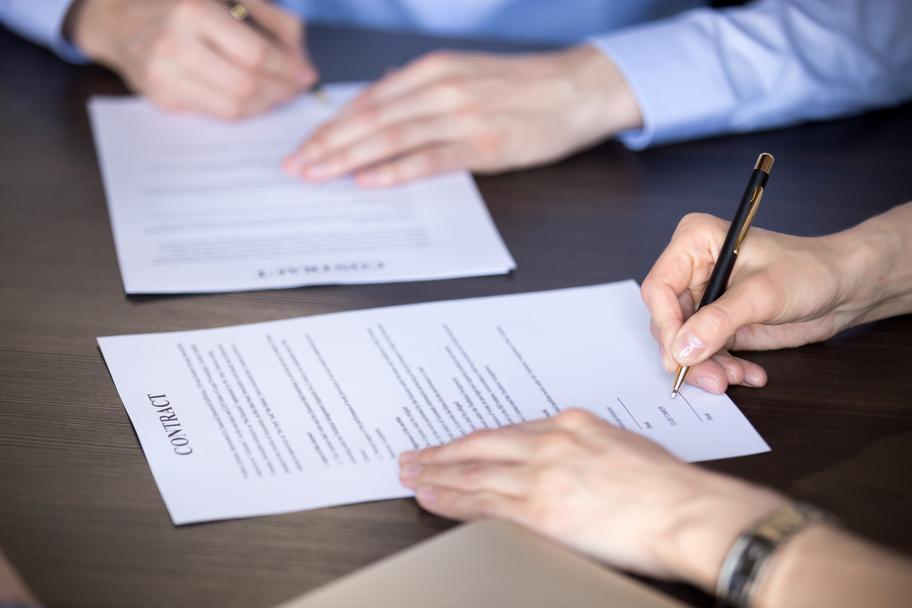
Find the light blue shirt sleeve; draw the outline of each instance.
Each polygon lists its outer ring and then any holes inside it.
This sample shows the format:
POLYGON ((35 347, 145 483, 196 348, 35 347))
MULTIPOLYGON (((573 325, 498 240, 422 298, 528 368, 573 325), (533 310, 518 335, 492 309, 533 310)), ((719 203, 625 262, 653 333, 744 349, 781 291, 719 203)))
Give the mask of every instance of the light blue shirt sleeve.
POLYGON ((624 76, 639 103, 644 122, 642 130, 621 134, 620 139, 631 149, 713 135, 778 127, 800 122, 850 115, 874 108, 895 105, 912 96, 912 0, 760 0, 744 7, 722 10, 698 9, 664 20, 593 38, 590 42, 609 56, 624 76))
POLYGON ((37 43, 47 46, 64 59, 74 62, 84 63, 88 60, 76 47, 64 39, 62 29, 64 20, 73 0, 0 0, 0 22, 12 30, 37 43))

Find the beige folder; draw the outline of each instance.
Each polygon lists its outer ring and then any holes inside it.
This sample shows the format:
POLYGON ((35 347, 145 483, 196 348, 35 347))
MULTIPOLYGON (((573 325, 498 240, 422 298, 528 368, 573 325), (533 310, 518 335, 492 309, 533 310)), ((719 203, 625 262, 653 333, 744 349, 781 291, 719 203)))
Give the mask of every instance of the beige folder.
POLYGON ((662 608, 683 608, 680 604, 626 577, 542 538, 510 524, 487 520, 461 526, 338 580, 277 608, 339 608, 368 607, 413 608, 508 608, 516 605, 525 608, 581 608, 585 607, 662 608))

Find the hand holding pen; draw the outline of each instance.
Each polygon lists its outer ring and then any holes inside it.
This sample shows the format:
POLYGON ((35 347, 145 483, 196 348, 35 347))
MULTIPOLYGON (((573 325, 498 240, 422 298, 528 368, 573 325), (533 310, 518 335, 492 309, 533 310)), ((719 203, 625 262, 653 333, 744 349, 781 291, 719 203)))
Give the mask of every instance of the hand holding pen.
POLYGON ((766 373, 759 365, 728 355, 727 350, 735 345, 739 330, 741 341, 749 340, 750 324, 770 320, 772 312, 760 305, 770 302, 767 286, 756 284, 764 279, 766 272, 752 276, 752 271, 778 254, 788 254, 788 248, 780 248, 770 234, 757 230, 750 231, 748 251, 744 249, 750 227, 759 207, 773 161, 772 155, 762 154, 757 161, 733 221, 729 223, 705 214, 690 214, 681 221, 671 241, 643 283, 642 295, 652 315, 651 333, 660 342, 665 368, 675 373, 672 397, 680 389, 690 366, 695 366, 690 381, 713 393, 722 393, 729 383, 761 386, 766 383, 766 373), (730 280, 733 286, 726 291, 730 280))
POLYGON ((912 202, 842 232, 822 237, 799 237, 752 228, 740 244, 724 294, 695 311, 705 292, 730 232, 730 222, 705 214, 689 214, 681 221, 670 242, 642 284, 642 296, 652 316, 652 332, 660 346, 665 368, 672 374, 682 365, 691 366, 685 380, 710 392, 723 393, 729 385, 765 386, 768 373, 759 365, 729 352, 788 348, 825 340, 846 328, 894 314, 899 299, 888 290, 877 289, 878 279, 909 267, 901 262, 909 253, 890 249, 898 241, 895 226, 910 225, 912 202))
MULTIPOLYGON (((262 36, 267 40, 280 48, 286 46, 287 42, 283 40, 274 32, 264 25, 252 14, 246 5, 234 0, 219 0, 228 10, 232 18, 246 25, 262 36)), ((325 105, 329 105, 330 101, 319 80, 315 79, 308 91, 315 96, 319 101, 325 105)), ((293 44, 300 44, 300 41, 292 41, 293 44)))
MULTIPOLYGON (((705 288, 697 311, 721 298, 725 292, 740 251, 761 203, 775 158, 769 153, 762 153, 758 158, 734 218, 731 223, 705 288)), ((675 398, 683 383, 689 370, 690 364, 679 359, 675 374, 671 397, 675 398)), ((684 354, 687 350, 703 346, 702 340, 689 333, 684 345, 675 352, 676 356, 684 354)))
POLYGON ((220 0, 125 0, 117 3, 106 0, 81 0, 74 3, 67 21, 66 33, 90 58, 119 72, 132 88, 165 109, 211 115, 225 119, 240 119, 260 113, 290 100, 311 88, 319 78, 305 51, 303 27, 299 19, 264 0, 243 0, 244 13, 253 17, 260 29, 239 21, 220 0))

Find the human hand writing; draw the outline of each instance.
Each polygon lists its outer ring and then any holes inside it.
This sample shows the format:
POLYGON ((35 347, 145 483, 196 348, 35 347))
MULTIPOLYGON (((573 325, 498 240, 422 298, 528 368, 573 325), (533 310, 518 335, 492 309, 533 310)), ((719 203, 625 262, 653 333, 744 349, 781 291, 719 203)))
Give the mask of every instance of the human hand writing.
POLYGON ((681 462, 665 450, 645 438, 613 426, 583 410, 568 410, 553 418, 499 429, 476 432, 447 444, 400 456, 400 481, 414 492, 421 507, 443 516, 458 519, 493 517, 512 521, 618 567, 653 576, 685 580, 711 590, 724 556, 738 534, 757 518, 775 509, 785 500, 773 492, 681 462))
POLYGON ((612 62, 595 48, 584 46, 565 51, 514 56, 458 52, 434 52, 383 78, 360 95, 335 118, 316 132, 285 161, 286 172, 314 181, 322 181, 353 173, 363 186, 388 186, 451 170, 464 169, 487 173, 526 167, 557 159, 621 130, 637 127, 642 122, 634 97, 612 62))
POLYGON ((844 232, 824 237, 804 238, 752 228, 744 242, 724 296, 694 313, 695 303, 700 301, 726 235, 729 223, 706 214, 690 214, 682 220, 672 238, 643 283, 642 296, 652 315, 651 331, 661 347, 665 368, 672 372, 678 364, 693 366, 686 380, 712 393, 722 393, 730 383, 756 387, 765 385, 767 376, 763 367, 727 352, 787 348, 824 340, 853 325, 901 312, 901 303, 895 302, 894 294, 908 288, 910 279, 897 275, 896 266, 907 266, 909 252, 902 243, 902 233, 912 233, 912 204, 907 204, 844 232))
POLYGON ((262 26, 274 34, 274 40, 233 19, 224 6, 212 0, 80 0, 72 7, 68 21, 69 36, 81 50, 94 60, 117 71, 133 89, 149 97, 154 103, 168 110, 202 113, 230 120, 251 116, 288 101, 311 86, 318 76, 303 49, 303 27, 298 19, 263 0, 245 0, 244 5, 262 26))

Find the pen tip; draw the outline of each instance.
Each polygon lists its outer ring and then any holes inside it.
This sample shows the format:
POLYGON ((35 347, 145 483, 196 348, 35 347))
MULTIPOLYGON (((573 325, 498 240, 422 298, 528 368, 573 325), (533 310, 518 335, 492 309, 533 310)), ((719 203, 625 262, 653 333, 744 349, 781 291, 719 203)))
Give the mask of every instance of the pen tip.
POLYGON ((676 390, 673 390, 671 394, 671 398, 673 399, 676 398, 677 392, 676 390))

